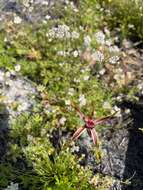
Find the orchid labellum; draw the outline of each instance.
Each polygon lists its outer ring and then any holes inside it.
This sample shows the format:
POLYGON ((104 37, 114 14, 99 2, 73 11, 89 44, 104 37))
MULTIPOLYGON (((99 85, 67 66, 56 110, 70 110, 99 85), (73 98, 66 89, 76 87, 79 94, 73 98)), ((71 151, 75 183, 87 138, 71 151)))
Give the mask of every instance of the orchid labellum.
POLYGON ((79 109, 74 106, 73 106, 76 110, 80 117, 84 122, 85 124, 81 127, 78 128, 75 132, 72 137, 72 140, 74 140, 80 137, 82 133, 83 133, 86 129, 89 135, 92 139, 94 144, 98 143, 97 142, 97 138, 98 139, 97 133, 95 129, 95 126, 102 124, 113 117, 114 114, 109 116, 103 117, 96 119, 91 118, 93 117, 93 113, 91 117, 88 117, 83 114, 79 109))

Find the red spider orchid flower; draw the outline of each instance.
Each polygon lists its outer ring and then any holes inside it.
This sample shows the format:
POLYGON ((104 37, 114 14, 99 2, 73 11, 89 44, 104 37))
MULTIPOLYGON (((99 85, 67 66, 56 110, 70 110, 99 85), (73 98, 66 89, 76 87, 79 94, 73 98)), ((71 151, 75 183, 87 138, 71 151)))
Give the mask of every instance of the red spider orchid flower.
POLYGON ((86 129, 89 135, 92 139, 94 144, 98 143, 97 142, 98 136, 96 131, 94 127, 96 127, 98 125, 103 123, 108 120, 112 118, 115 114, 104 117, 98 118, 99 119, 95 119, 91 118, 93 117, 93 113, 91 117, 85 116, 79 109, 74 106, 73 106, 79 115, 82 120, 83 120, 85 124, 81 127, 78 128, 75 132, 72 137, 72 140, 74 140, 80 137, 82 133, 83 133, 86 129))

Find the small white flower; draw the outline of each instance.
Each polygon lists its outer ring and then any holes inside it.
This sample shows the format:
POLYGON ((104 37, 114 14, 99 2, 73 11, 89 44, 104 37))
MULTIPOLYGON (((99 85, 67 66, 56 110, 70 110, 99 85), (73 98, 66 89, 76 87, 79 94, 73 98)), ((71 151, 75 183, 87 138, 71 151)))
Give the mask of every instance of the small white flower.
POLYGON ((78 79, 74 78, 74 82, 76 83, 80 83, 80 79, 78 79))
POLYGON ((18 187, 18 183, 15 183, 11 182, 9 186, 6 186, 8 187, 3 190, 18 190, 19 188, 18 187))
POLYGON ((27 110, 29 106, 27 102, 23 102, 23 103, 19 105, 17 109, 19 112, 27 110))
POLYGON ((46 15, 45 18, 47 20, 48 20, 52 17, 50 15, 46 15))
POLYGON ((104 68, 100 70, 99 73, 100 75, 104 75, 105 71, 106 72, 105 68, 104 68))
POLYGON ((4 41, 5 42, 9 41, 8 40, 5 36, 4 41))
POLYGON ((49 3, 49 2, 45 0, 40 2, 42 2, 42 5, 48 5, 49 3))
POLYGON ((80 25, 79 28, 82 32, 84 30, 83 26, 80 25))
POLYGON ((105 41, 105 44, 110 47, 112 45, 112 41, 113 40, 109 39, 105 41))
POLYGON ((78 12, 80 11, 76 8, 74 8, 73 10, 74 12, 78 12))
POLYGON ((59 123, 62 125, 64 125, 66 121, 66 119, 67 118, 64 117, 60 118, 59 123))
POLYGON ((9 78, 11 74, 8 70, 5 74, 6 77, 9 78))
POLYGON ((2 71, 0 71, 0 81, 4 81, 4 72, 2 71))
POLYGON ((116 97, 116 100, 121 101, 122 101, 122 96, 120 95, 116 97))
POLYGON ((78 32, 74 31, 71 33, 71 37, 74 39, 77 39, 81 36, 80 35, 78 32))
POLYGON ((22 67, 18 64, 14 67, 16 72, 19 72, 21 68, 22 67))
POLYGON ((93 60, 101 62, 104 60, 104 54, 99 51, 97 51, 93 53, 92 56, 93 60))
POLYGON ((58 50, 57 55, 62 56, 66 57, 64 56, 66 56, 66 52, 64 51, 59 51, 58 50))
POLYGON ((28 134, 27 136, 27 140, 30 142, 32 142, 34 138, 32 135, 28 134))
POLYGON ((65 64, 64 62, 60 62, 59 64, 62 68, 65 64))
POLYGON ((74 94, 74 88, 69 88, 68 95, 73 96, 74 94))
POLYGON ((104 33, 105 31, 106 35, 110 36, 110 31, 106 28, 104 28, 104 33))
POLYGON ((90 77, 88 75, 86 76, 85 77, 84 75, 83 80, 88 81, 90 77))
POLYGON ((111 109, 111 104, 109 102, 105 101, 103 104, 103 108, 106 109, 111 109))
POLYGON ((47 24, 47 20, 43 20, 43 22, 42 20, 43 24, 47 24))
POLYGON ((29 1, 30 0, 24 0, 23 3, 24 6, 28 8, 30 6, 29 1))
POLYGON ((71 101, 69 100, 65 100, 65 105, 71 105, 71 101))
POLYGON ((100 31, 96 33, 95 36, 97 43, 102 44, 102 46, 105 42, 105 36, 103 32, 101 31, 100 31))
POLYGON ((32 12, 34 8, 35 7, 30 6, 32 7, 29 7, 29 12, 32 12))
POLYGON ((114 64, 115 64, 119 61, 119 57, 118 56, 114 56, 110 58, 109 59, 109 63, 114 64))
POLYGON ((79 146, 74 146, 71 148, 71 152, 79 152, 79 146))
POLYGON ((128 114, 132 111, 129 109, 125 109, 125 113, 128 114))
POLYGON ((65 4, 69 5, 67 4, 69 4, 69 0, 65 0, 65 4))
POLYGON ((114 106, 112 110, 111 109, 111 114, 115 114, 113 113, 117 112, 115 116, 117 117, 121 117, 122 115, 121 114, 121 110, 118 106, 114 106))
POLYGON ((88 35, 84 37, 84 45, 86 46, 90 46, 91 42, 91 39, 89 35, 88 35))
POLYGON ((23 21, 22 20, 19 16, 15 16, 14 19, 13 23, 14 22, 15 24, 19 24, 23 21))
POLYGON ((82 94, 79 96, 79 100, 80 106, 81 107, 86 105, 86 99, 84 94, 82 94))
POLYGON ((134 28, 134 25, 132 24, 128 24, 128 27, 132 29, 134 28))
POLYGON ((80 70, 81 73, 85 73, 86 72, 85 68, 80 70))
POLYGON ((79 56, 79 53, 76 49, 73 53, 73 55, 75 58, 79 56))
POLYGON ((143 89, 143 84, 138 84, 137 87, 140 91, 141 90, 143 89))

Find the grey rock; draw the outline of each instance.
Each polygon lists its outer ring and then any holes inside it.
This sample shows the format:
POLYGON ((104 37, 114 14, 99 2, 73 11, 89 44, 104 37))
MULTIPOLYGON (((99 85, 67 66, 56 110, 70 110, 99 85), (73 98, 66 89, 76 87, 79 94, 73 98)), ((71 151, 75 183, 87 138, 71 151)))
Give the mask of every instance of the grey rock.
POLYGON ((6 105, 6 109, 9 113, 10 117, 15 117, 22 113, 26 111, 30 111, 35 104, 36 104, 36 96, 38 96, 38 94, 36 90, 36 86, 32 82, 27 79, 20 76, 11 74, 10 72, 5 72, 7 71, 0 70, 0 90, 1 102, 6 105))

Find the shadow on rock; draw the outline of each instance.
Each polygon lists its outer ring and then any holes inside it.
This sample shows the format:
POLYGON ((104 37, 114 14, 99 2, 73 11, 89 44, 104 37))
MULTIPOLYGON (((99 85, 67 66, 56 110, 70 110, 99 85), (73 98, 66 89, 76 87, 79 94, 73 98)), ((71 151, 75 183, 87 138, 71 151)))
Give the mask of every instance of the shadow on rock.
POLYGON ((0 165, 4 160, 7 152, 8 146, 8 140, 9 126, 8 124, 9 114, 4 104, 0 104, 0 165))
POLYGON ((122 190, 143 190, 143 132, 139 129, 143 129, 143 97, 142 100, 139 101, 139 103, 134 104, 130 102, 125 102, 125 107, 130 108, 133 120, 133 125, 129 130, 129 139, 127 153, 126 151, 125 167, 123 177, 124 180, 130 179, 128 180, 130 181, 128 185, 124 184, 122 187, 122 190))

